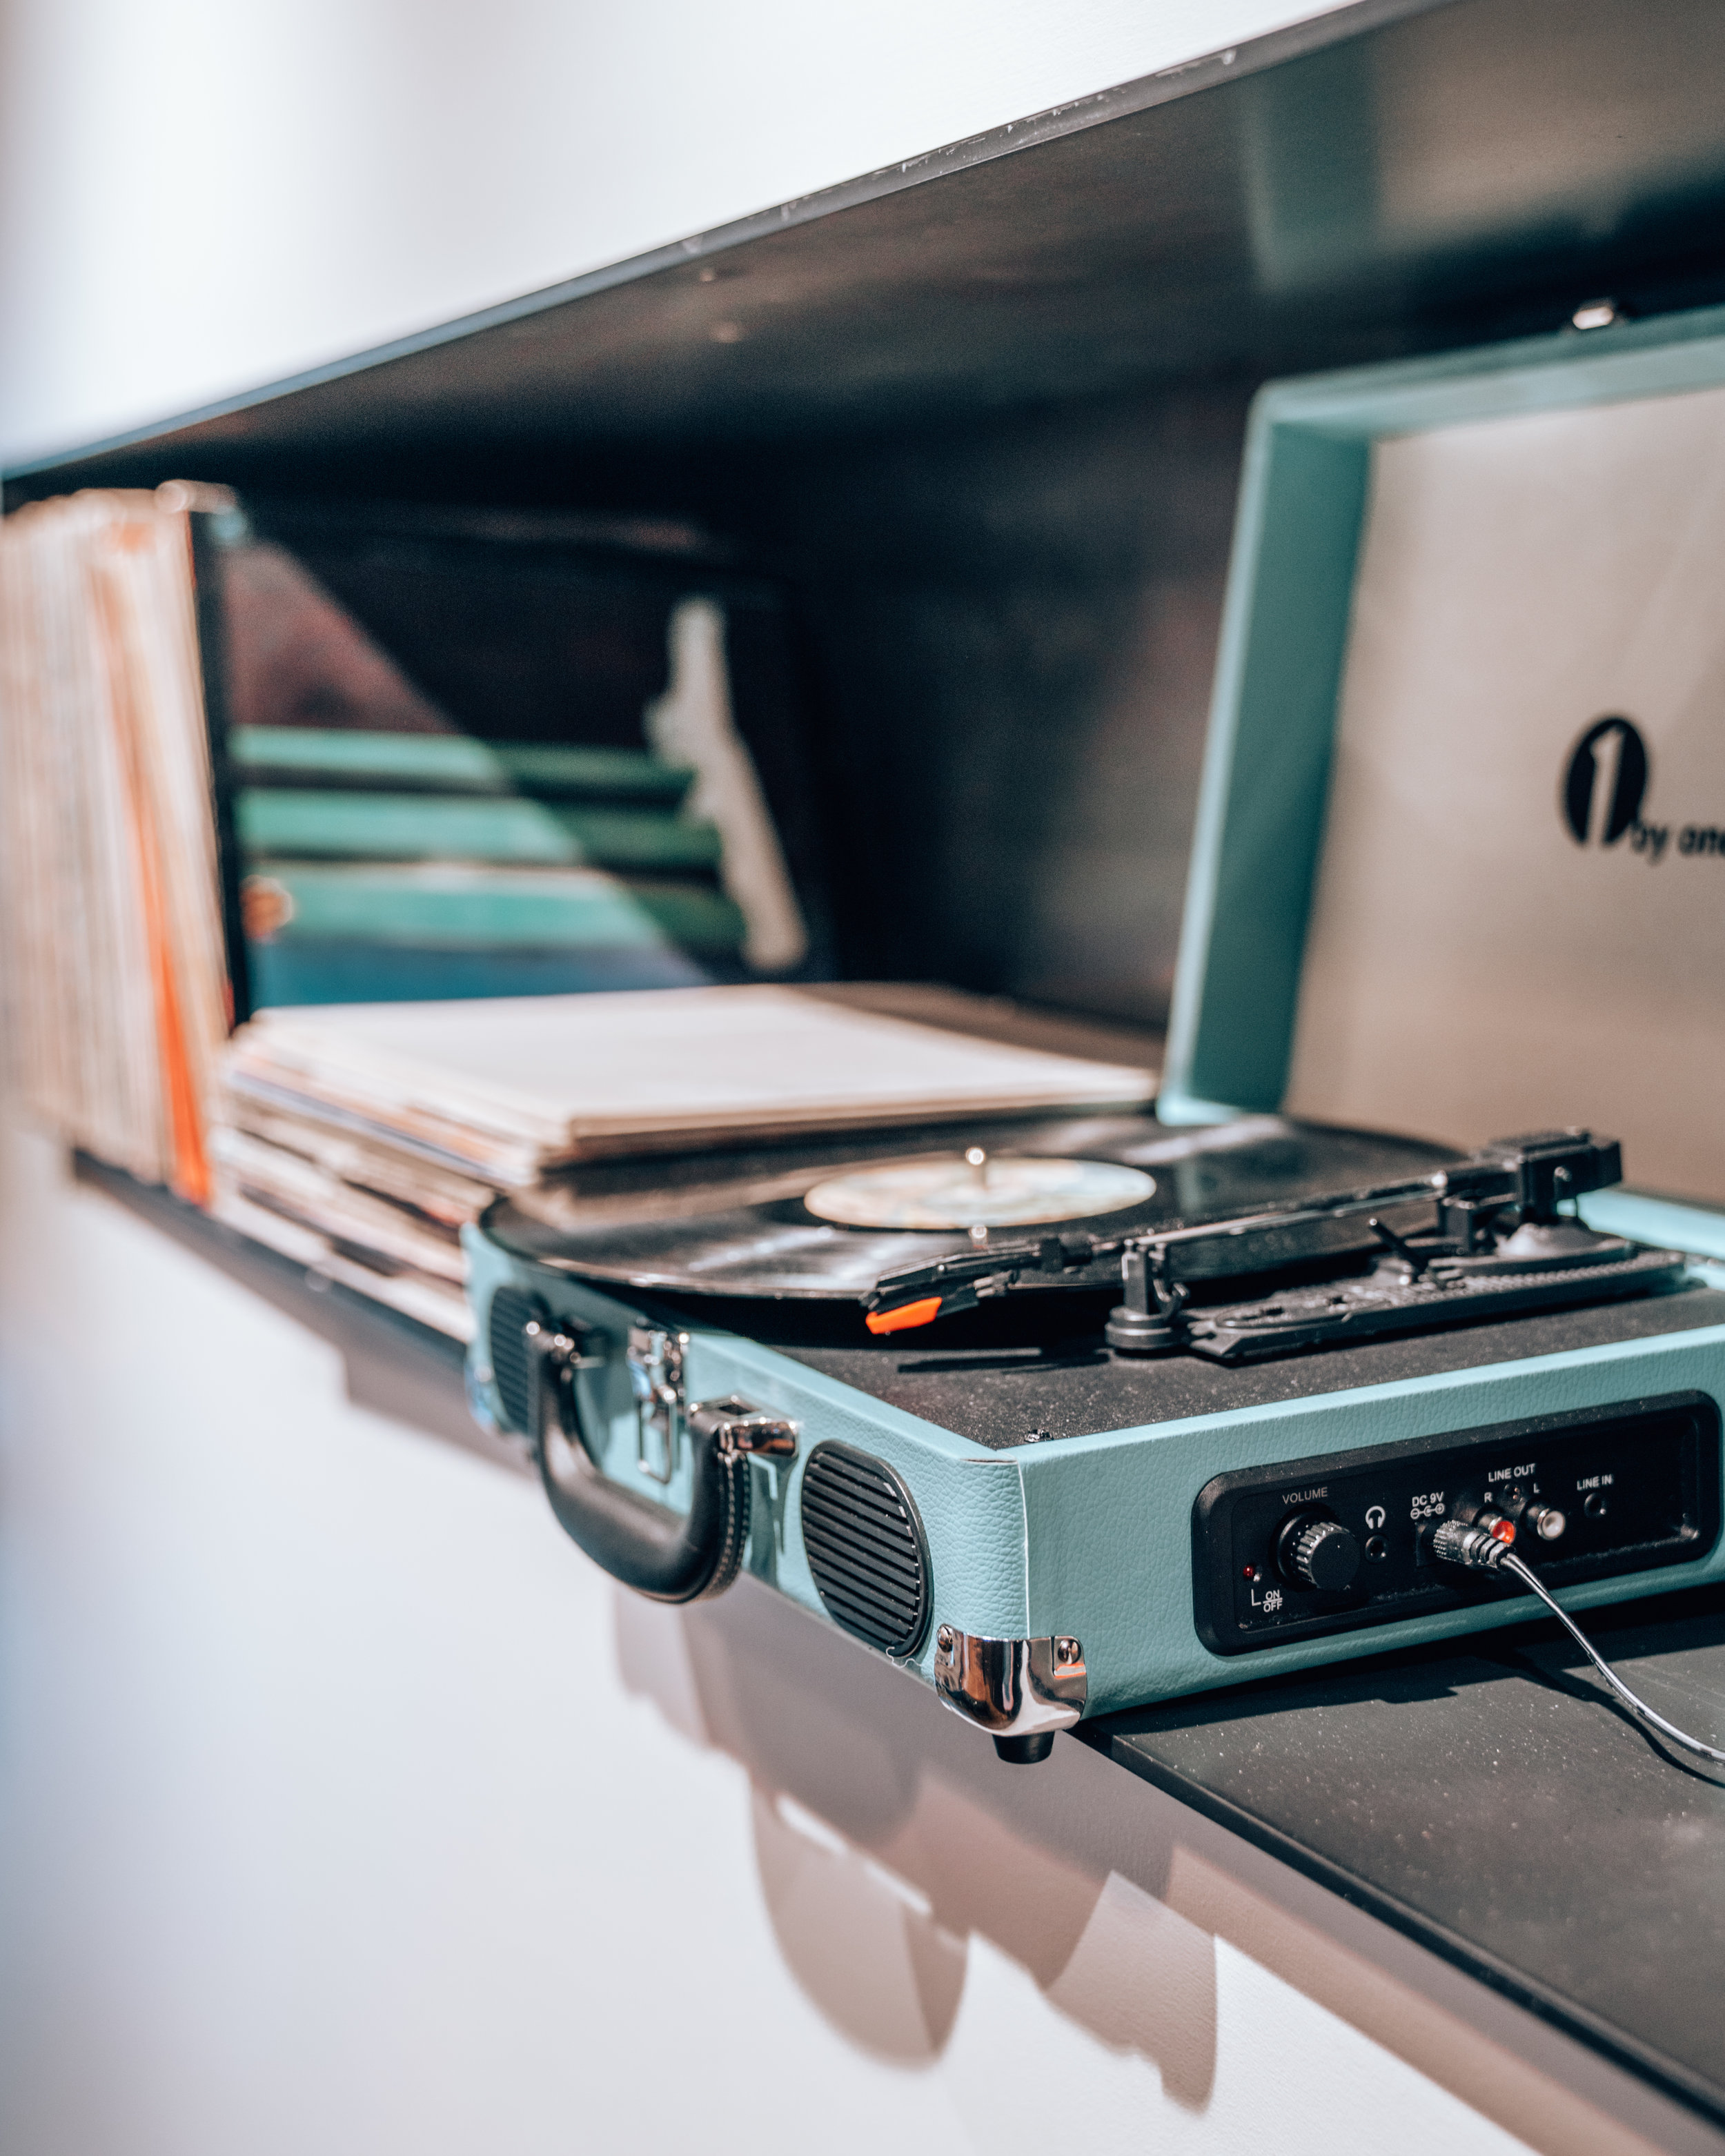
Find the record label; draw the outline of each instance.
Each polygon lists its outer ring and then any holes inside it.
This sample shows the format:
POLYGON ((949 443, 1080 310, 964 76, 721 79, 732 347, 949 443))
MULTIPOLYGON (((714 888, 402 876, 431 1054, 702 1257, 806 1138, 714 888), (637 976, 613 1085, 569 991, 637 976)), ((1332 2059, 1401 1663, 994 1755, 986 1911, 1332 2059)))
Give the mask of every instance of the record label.
POLYGON ((1107 1161, 1016 1156, 992 1157, 974 1146, 962 1155, 923 1157, 859 1168, 818 1182, 803 1194, 803 1204, 819 1219, 852 1227, 886 1229, 946 1230, 1027 1225, 1094 1217, 1144 1203, 1155 1191, 1154 1178, 1139 1170, 1107 1161))

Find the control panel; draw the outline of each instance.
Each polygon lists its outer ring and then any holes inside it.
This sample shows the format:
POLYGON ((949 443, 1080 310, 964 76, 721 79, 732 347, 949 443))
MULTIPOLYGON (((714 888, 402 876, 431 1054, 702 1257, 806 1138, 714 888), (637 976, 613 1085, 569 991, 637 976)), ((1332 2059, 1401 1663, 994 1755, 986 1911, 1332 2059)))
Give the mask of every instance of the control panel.
POLYGON ((1686 1393, 1572 1414, 1538 1418, 1215 1476, 1197 1496, 1194 1514, 1194 1619, 1200 1640, 1214 1653, 1228 1655, 1505 1598, 1504 1585, 1442 1562, 1432 1551, 1432 1532, 1446 1519, 1481 1527, 1506 1543, 1553 1588, 1701 1559, 1715 1544, 1721 1526, 1721 1423, 1718 1406, 1705 1394, 1686 1393))

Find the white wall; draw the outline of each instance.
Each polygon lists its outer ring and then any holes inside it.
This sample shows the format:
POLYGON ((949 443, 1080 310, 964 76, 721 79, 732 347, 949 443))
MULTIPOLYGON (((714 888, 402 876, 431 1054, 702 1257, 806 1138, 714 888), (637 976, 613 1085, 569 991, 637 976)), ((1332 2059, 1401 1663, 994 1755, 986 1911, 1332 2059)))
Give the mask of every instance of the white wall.
POLYGON ((89 442, 516 295, 1317 13, 1312 0, 0 0, 0 460, 89 442))

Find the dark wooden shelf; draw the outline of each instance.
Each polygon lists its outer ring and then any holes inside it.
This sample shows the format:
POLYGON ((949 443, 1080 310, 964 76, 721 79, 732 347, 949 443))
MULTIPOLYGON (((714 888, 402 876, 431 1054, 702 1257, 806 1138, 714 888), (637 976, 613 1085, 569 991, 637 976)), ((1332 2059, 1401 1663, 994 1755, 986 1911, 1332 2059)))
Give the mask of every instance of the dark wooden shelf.
POLYGON ((473 491, 486 499, 569 499, 595 485, 595 461, 626 454, 631 472, 743 444, 910 430, 1005 408, 1081 399, 1230 372, 1252 377, 1552 326, 1599 290, 1659 308, 1724 290, 1725 16, 1710 0, 1364 0, 1303 24, 1027 120, 248 395, 13 471, 10 495, 188 475, 300 490, 473 491))
MULTIPOLYGON (((1549 1620, 1445 1647, 1414 1650, 1118 1715, 1082 1726, 1081 1738, 1113 1759, 1442 1955, 1722 2125, 1725 2122, 1725 1773, 1660 1744, 1608 1696, 1561 1629, 1549 1620)), ((1681 1727, 1725 1743, 1725 1589, 1716 1586, 1588 1612, 1584 1625, 1631 1686, 1681 1727)))
POLYGON ((1246 404, 1266 377, 1556 328, 1581 300, 1607 291, 1647 313, 1725 295, 1725 13, 1713 0, 1364 0, 1310 22, 367 354, 12 473, 7 499, 188 475, 227 482, 277 507, 419 502, 700 526, 722 561, 783 573, 795 619, 840 970, 855 978, 930 978, 1153 1024, 1166 1016, 1246 404))

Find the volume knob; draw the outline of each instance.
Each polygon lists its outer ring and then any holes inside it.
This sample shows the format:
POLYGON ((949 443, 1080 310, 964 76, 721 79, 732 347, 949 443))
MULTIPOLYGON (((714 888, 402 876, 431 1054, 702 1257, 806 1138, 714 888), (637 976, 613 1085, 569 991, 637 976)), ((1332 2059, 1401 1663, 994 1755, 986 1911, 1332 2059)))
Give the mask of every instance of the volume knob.
POLYGON ((1307 1515, 1292 1521, 1281 1539, 1281 1563, 1285 1573, 1296 1585, 1327 1592, 1341 1591, 1353 1584, 1362 1563, 1362 1553, 1355 1536, 1336 1519, 1307 1515))

